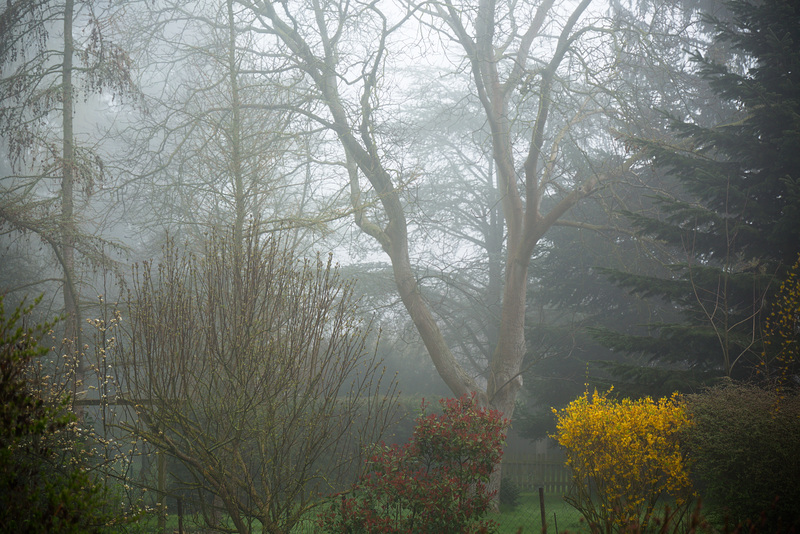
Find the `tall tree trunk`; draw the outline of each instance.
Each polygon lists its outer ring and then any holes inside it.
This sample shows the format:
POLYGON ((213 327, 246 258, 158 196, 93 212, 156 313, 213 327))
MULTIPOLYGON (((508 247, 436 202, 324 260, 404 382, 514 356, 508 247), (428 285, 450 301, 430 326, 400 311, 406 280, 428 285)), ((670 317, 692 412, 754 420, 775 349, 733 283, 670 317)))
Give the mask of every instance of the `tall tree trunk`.
POLYGON ((244 235, 245 218, 247 209, 245 197, 246 193, 244 183, 242 160, 241 131, 241 104, 239 92, 237 54, 236 56, 236 35, 235 18, 233 10, 233 0, 227 0, 228 42, 227 58, 228 66, 228 73, 231 95, 231 112, 232 118, 229 130, 229 140, 231 144, 231 175, 233 180, 235 219, 234 227, 235 251, 237 260, 236 265, 240 264, 242 256, 242 247, 244 235))
MULTIPOLYGON (((526 30, 519 34, 519 46, 510 72, 497 67, 503 58, 508 58, 507 41, 500 50, 496 42, 498 11, 495 0, 478 0, 476 20, 463 20, 472 16, 449 0, 444 0, 431 7, 450 28, 453 40, 461 44, 470 63, 474 86, 486 115, 492 138, 492 152, 502 210, 499 215, 508 231, 505 262, 495 255, 492 274, 497 275, 504 269, 503 286, 489 288, 502 294, 499 328, 485 388, 459 364, 439 328, 434 314, 419 287, 409 257, 408 226, 399 183, 384 165, 376 136, 372 105, 389 33, 385 17, 381 17, 384 26, 373 54, 362 66, 363 84, 359 104, 346 106, 337 89, 344 72, 338 72, 340 57, 337 45, 340 29, 330 34, 327 21, 330 15, 315 3, 319 44, 310 45, 293 19, 288 23, 281 18, 271 2, 260 3, 258 8, 273 24, 271 30, 286 46, 315 85, 332 118, 320 121, 336 133, 345 150, 350 182, 350 193, 355 222, 363 232, 375 238, 390 258, 398 292, 439 374, 454 394, 475 393, 481 404, 498 410, 510 419, 513 415, 516 396, 522 384, 520 372, 525 354, 525 313, 528 267, 536 246, 547 230, 571 207, 592 190, 597 177, 589 177, 584 184, 568 193, 547 213, 541 213, 541 201, 548 188, 546 173, 541 168, 541 155, 552 96, 551 81, 575 38, 574 27, 592 0, 581 0, 564 23, 551 58, 543 66, 531 71, 529 58, 534 39, 544 29, 553 30, 545 22, 556 0, 543 0, 538 4, 526 30), (539 76, 538 109, 531 132, 525 165, 524 188, 520 187, 510 122, 509 102, 526 77, 539 76), (360 190, 359 173, 369 181, 376 195, 381 216, 370 220, 360 190)), ((499 466, 492 478, 491 488, 499 488, 499 466)))
MULTIPOLYGON (((74 0, 66 0, 64 7, 64 18, 63 22, 64 42, 62 70, 62 170, 61 199, 61 229, 60 260, 64 276, 65 337, 71 345, 76 362, 75 378, 73 386, 73 400, 83 393, 86 370, 80 325, 79 292, 75 272, 75 253, 74 242, 76 234, 74 212, 75 159, 73 125, 73 84, 72 80, 74 47, 72 34, 73 28, 74 0)), ((83 407, 75 407, 77 415, 82 419, 83 407)))

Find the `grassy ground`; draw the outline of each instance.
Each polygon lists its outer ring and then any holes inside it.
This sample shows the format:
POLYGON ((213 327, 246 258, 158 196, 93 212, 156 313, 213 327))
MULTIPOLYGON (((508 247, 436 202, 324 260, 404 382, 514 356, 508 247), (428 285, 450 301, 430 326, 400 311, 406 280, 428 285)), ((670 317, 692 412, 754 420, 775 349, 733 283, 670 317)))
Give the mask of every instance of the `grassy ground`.
MULTIPOLYGON (((498 515, 491 517, 500 525, 499 534, 515 534, 521 531, 524 534, 538 534, 542 532, 541 521, 541 514, 538 493, 521 493, 518 506, 514 510, 503 507, 498 515)), ((547 532, 551 534, 556 533, 555 524, 557 523, 559 534, 567 531, 572 534, 586 534, 590 531, 581 520, 580 515, 557 496, 546 496, 545 501, 545 508, 547 527, 547 532)), ((158 533, 156 518, 148 517, 141 520, 131 531, 145 533, 158 533)), ((293 534, 313 534, 316 530, 315 526, 310 522, 293 530, 293 534)), ((198 527, 191 516, 186 516, 184 520, 184 532, 190 533, 198 531, 198 527)), ((178 517, 171 514, 168 519, 166 532, 178 532, 178 517)))
MULTIPOLYGON (((489 516, 499 525, 498 534, 539 534, 543 532, 541 511, 539 502, 538 493, 529 492, 520 494, 518 505, 513 509, 502 507, 499 514, 489 516)), ((555 495, 545 496, 545 515, 548 534, 589 534, 590 530, 578 512, 563 501, 561 497, 555 495)), ((124 531, 129 534, 160 534, 155 517, 144 517, 124 531)), ((314 522, 315 514, 310 514, 309 520, 293 529, 292 534, 316 534, 318 530, 314 522)), ((199 525, 197 517, 185 516, 183 524, 185 534, 205 532, 199 525)), ((170 533, 178 532, 178 517, 170 514, 167 521, 167 527, 164 532, 170 533)), ((719 532, 720 525, 713 525, 707 529, 702 529, 698 532, 719 532)), ((254 533, 261 532, 255 528, 254 533)))
MULTIPOLYGON (((538 534, 542 532, 541 514, 538 493, 530 492, 520 494, 519 503, 513 510, 502 506, 500 513, 491 518, 500 525, 498 534, 517 534, 520 530, 524 534, 538 534)), ((551 534, 568 532, 572 534, 588 534, 589 530, 581 519, 580 514, 564 502, 559 496, 552 495, 545 498, 545 511, 547 527, 547 532, 551 534), (558 528, 556 532, 556 523, 558 528)), ((151 533, 158 533, 156 518, 148 517, 141 519, 132 532, 151 533)), ((313 534, 317 530, 311 521, 293 530, 293 534, 313 534)), ((190 533, 198 532, 198 526, 190 515, 184 518, 184 532, 190 533)), ((169 515, 166 532, 178 532, 178 520, 176 515, 169 515)))
MULTIPOLYGON (((542 519, 538 493, 530 492, 520 494, 518 506, 512 510, 501 506, 501 513, 493 519, 500 525, 499 534, 517 534, 521 526, 523 534, 542 533, 542 519)), ((578 512, 564 502, 560 496, 551 495, 545 497, 545 519, 548 533, 563 533, 567 531, 573 534, 584 534, 590 531, 578 512)))

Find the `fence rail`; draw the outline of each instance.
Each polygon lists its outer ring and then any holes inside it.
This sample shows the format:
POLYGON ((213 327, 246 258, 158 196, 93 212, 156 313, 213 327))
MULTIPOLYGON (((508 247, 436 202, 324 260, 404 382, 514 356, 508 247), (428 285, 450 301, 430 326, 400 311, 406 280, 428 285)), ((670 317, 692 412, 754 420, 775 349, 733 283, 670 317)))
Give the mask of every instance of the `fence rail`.
POLYGON ((520 489, 528 491, 543 487, 548 494, 566 494, 569 488, 571 478, 569 470, 561 459, 549 458, 545 455, 516 455, 504 457, 502 464, 503 479, 512 480, 520 489))

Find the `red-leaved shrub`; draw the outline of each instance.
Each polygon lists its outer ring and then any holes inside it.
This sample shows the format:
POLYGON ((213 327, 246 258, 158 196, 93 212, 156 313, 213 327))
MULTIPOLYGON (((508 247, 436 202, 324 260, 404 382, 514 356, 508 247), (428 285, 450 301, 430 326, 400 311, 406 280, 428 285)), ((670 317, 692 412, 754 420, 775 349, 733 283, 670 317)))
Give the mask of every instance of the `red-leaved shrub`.
POLYGON ((417 419, 412 441, 402 446, 381 444, 369 458, 366 472, 349 492, 334 497, 329 507, 318 518, 318 524, 322 531, 330 533, 440 533, 444 532, 487 533, 496 530, 496 523, 483 517, 490 509, 494 492, 488 492, 487 485, 492 469, 500 462, 507 423, 497 411, 479 408, 474 395, 453 399, 442 399, 443 414, 425 414, 426 404, 422 404, 423 414, 417 419))

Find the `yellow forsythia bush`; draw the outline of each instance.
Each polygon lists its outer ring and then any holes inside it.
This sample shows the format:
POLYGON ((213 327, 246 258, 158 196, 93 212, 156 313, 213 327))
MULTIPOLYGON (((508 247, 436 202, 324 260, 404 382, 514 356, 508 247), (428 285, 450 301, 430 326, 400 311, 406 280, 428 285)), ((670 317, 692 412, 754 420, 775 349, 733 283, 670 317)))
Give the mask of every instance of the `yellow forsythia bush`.
POLYGON ((566 451, 567 465, 572 469, 574 486, 566 500, 583 514, 594 532, 641 532, 664 527, 666 521, 676 526, 686 514, 692 493, 686 461, 679 445, 678 434, 692 424, 677 395, 655 401, 649 398, 617 401, 595 391, 590 397, 588 391, 561 411, 554 410, 557 418, 557 432, 553 436, 566 451), (670 498, 670 512, 655 509, 660 497, 670 498))

